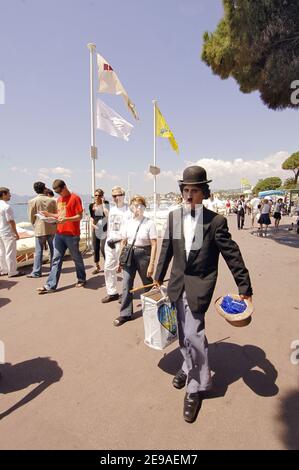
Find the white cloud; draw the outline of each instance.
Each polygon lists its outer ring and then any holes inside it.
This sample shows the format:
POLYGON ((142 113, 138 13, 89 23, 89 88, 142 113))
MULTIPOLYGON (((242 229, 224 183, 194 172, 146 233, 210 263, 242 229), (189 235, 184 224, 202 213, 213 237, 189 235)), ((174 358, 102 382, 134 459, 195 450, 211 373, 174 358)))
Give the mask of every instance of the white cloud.
POLYGON ((115 175, 108 174, 106 170, 103 169, 101 170, 95 174, 96 178, 100 179, 115 180, 119 180, 119 177, 115 175))
MULTIPOLYGON (((149 181, 153 180, 153 175, 152 175, 147 171, 145 169, 144 173, 144 177, 145 181, 149 181)), ((173 172, 168 172, 171 173, 173 172)))
POLYGON ((239 187, 241 178, 247 178, 253 186, 258 180, 268 177, 277 176, 283 179, 287 178, 288 176, 287 172, 281 168, 281 166, 284 160, 289 157, 289 153, 284 151, 280 151, 261 160, 244 160, 240 158, 230 161, 225 161, 217 159, 201 159, 195 162, 195 164, 202 166, 207 170, 208 178, 213 180, 213 187, 222 188, 228 188, 239 187))
POLYGON ((68 168, 63 168, 60 166, 55 167, 57 168, 41 168, 40 167, 39 172, 45 174, 45 175, 50 174, 55 175, 72 176, 70 175, 74 172, 68 168))
MULTIPOLYGON (((253 186, 259 180, 267 177, 278 176, 284 180, 290 176, 289 172, 282 170, 281 166, 284 160, 289 157, 289 153, 285 151, 280 151, 261 160, 246 160, 239 158, 232 160, 225 160, 210 158, 205 158, 194 161, 186 161, 184 166, 197 165, 204 167, 207 172, 208 179, 212 179, 211 187, 220 189, 231 188, 239 188, 241 178, 247 178, 253 186)), ((183 169, 175 171, 162 171, 159 177, 169 179, 176 182, 182 177, 183 169)), ((151 179, 151 175, 145 173, 147 179, 151 179)))
POLYGON ((39 176, 40 177, 47 179, 51 179, 50 175, 53 177, 52 175, 58 175, 66 178, 70 178, 73 172, 72 170, 66 168, 60 167, 56 167, 54 168, 41 168, 38 170, 39 176))
POLYGON ((16 172, 28 175, 30 175, 30 174, 27 168, 22 168, 15 166, 13 166, 9 169, 13 172, 16 172))
MULTIPOLYGON (((158 178, 163 178, 170 179, 176 182, 181 178, 183 170, 172 171, 170 170, 168 171, 161 171, 161 172, 158 176, 158 178)), ((152 181, 154 177, 153 176, 149 171, 144 171, 144 177, 145 181, 152 181)))
POLYGON ((72 174, 73 173, 72 170, 65 168, 59 167, 57 167, 52 169, 52 173, 55 174, 66 176, 70 177, 72 174))
POLYGON ((39 171, 38 176, 40 178, 44 180, 50 180, 51 178, 47 175, 39 171))
POLYGON ((160 175, 163 178, 171 178, 176 182, 182 178, 182 171, 177 170, 176 172, 166 171, 162 171, 160 175))

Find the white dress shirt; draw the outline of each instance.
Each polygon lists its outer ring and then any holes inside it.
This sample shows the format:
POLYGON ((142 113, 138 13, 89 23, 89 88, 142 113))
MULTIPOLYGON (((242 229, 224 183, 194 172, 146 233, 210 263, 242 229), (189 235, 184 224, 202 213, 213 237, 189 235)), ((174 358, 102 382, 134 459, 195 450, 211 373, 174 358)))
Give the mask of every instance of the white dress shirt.
POLYGON ((183 228, 184 232, 185 244, 186 258, 188 259, 189 254, 191 250, 198 250, 202 247, 203 232, 202 213, 203 215, 202 204, 198 204, 195 210, 195 217, 191 216, 191 209, 184 209, 183 222, 183 228), (194 241, 196 225, 197 227, 196 236, 194 241))

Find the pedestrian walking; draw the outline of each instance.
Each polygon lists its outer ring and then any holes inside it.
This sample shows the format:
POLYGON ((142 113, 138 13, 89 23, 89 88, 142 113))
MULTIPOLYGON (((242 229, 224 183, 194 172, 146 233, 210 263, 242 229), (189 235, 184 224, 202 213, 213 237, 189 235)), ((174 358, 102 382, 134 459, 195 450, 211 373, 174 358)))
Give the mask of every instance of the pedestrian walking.
POLYGON ((57 203, 57 213, 51 213, 47 211, 41 212, 47 217, 52 217, 57 219, 57 232, 54 239, 54 252, 51 271, 50 272, 46 284, 37 290, 39 294, 45 294, 55 292, 60 278, 64 256, 67 248, 75 264, 77 279, 76 287, 83 287, 86 283, 86 273, 82 255, 79 248, 80 236, 80 220, 82 219, 83 209, 82 202, 79 196, 74 193, 70 192, 66 184, 63 180, 57 179, 52 184, 53 189, 59 196, 57 203))
POLYGON ((89 204, 89 211, 91 219, 92 235, 92 242, 94 254, 95 269, 91 274, 98 274, 100 271, 100 252, 105 260, 105 246, 107 234, 107 229, 109 210, 109 203, 105 202, 104 198, 104 194, 103 190, 99 188, 95 190, 94 197, 94 203, 89 204))
POLYGON ((37 194, 37 196, 29 201, 28 206, 28 216, 30 221, 34 228, 35 242, 35 251, 33 268, 31 273, 26 277, 33 278, 37 278, 42 276, 42 269, 43 253, 46 243, 49 250, 50 268, 51 270, 54 249, 53 244, 55 234, 58 225, 47 223, 38 216, 42 211, 47 211, 51 213, 57 213, 57 206, 55 200, 45 194, 46 188, 45 183, 41 182, 35 182, 33 186, 34 190, 37 194))
POLYGON ((250 300, 252 293, 250 278, 238 246, 231 238, 227 225, 227 218, 203 207, 202 200, 209 197, 209 182, 205 169, 199 166, 190 166, 184 170, 183 179, 178 182, 185 202, 184 208, 170 212, 155 276, 156 285, 160 285, 164 279, 171 261, 173 260, 168 288, 169 299, 176 304, 178 321, 179 343, 184 360, 182 368, 173 379, 173 386, 180 389, 186 386, 186 393, 184 399, 183 415, 186 422, 191 422, 195 420, 205 394, 212 386, 208 355, 208 344, 205 334, 205 315, 213 295, 217 279, 219 255, 222 254, 236 282, 241 298, 250 300))

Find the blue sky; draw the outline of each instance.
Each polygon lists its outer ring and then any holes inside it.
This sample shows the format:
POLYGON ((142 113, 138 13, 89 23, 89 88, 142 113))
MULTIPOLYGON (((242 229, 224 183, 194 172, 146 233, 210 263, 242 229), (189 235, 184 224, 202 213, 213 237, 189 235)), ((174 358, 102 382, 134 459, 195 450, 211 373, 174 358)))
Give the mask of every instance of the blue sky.
POLYGON ((33 182, 42 178, 49 186, 53 179, 62 177, 75 192, 89 193, 91 184, 89 92, 89 52, 86 46, 88 42, 96 43, 98 52, 110 62, 137 108, 141 120, 135 123, 120 97, 101 93, 100 98, 135 125, 129 143, 99 131, 95 133, 100 156, 97 162, 97 186, 103 187, 108 195, 113 185, 120 184, 126 187, 129 173, 133 192, 149 195, 152 191, 152 182, 145 173, 153 159, 153 122, 152 99, 156 99, 180 147, 180 154, 173 153, 167 139, 159 139, 157 147, 157 164, 161 167, 162 175, 158 181, 158 191, 177 190, 176 180, 190 162, 205 165, 214 188, 239 187, 240 177, 248 177, 253 184, 261 177, 281 175, 288 178, 293 173, 280 171, 281 162, 291 153, 298 150, 298 116, 293 109, 275 113, 264 106, 256 92, 245 96, 232 79, 221 81, 200 59, 203 32, 214 30, 223 13, 221 0, 115 0, 111 2, 98 0, 0 0, 0 80, 5 86, 5 103, 0 105, 0 185, 8 186, 16 194, 31 194, 33 182))

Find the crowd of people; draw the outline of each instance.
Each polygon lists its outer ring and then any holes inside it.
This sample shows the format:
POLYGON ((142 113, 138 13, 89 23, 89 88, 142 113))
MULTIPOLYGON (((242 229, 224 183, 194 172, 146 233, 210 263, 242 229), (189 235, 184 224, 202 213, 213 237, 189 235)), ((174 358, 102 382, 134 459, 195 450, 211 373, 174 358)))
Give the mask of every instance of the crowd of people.
MULTIPOLYGON (((94 194, 94 202, 89 205, 95 268, 93 274, 100 273, 100 256, 103 256, 106 294, 102 299, 103 304, 119 300, 119 314, 112 323, 118 328, 133 317, 133 299, 132 290, 137 271, 146 290, 153 285, 157 288, 163 283, 170 263, 172 267, 168 287, 169 299, 176 305, 178 324, 179 342, 184 361, 182 367, 173 378, 173 387, 178 388, 187 387, 183 405, 183 416, 186 422, 195 422, 203 398, 212 386, 208 354, 208 343, 205 334, 205 314, 211 301, 217 280, 219 254, 223 256, 234 278, 242 299, 251 299, 252 289, 250 279, 238 246, 231 238, 225 217, 204 207, 203 200, 210 197, 209 182, 205 170, 197 165, 186 168, 179 183, 181 197, 175 209, 169 212, 166 228, 155 274, 154 270, 157 254, 157 231, 153 221, 145 216, 146 202, 143 196, 137 195, 132 198, 128 206, 125 202, 125 190, 118 186, 112 188, 111 194, 114 204, 112 208, 105 199, 103 189, 97 188, 94 194), (117 292, 117 275, 123 272, 122 295, 117 292)), ((46 243, 50 249, 50 271, 45 283, 37 289, 39 296, 56 292, 59 282, 64 256, 68 248, 76 269, 77 282, 75 288, 83 288, 86 284, 86 272, 83 258, 79 248, 80 224, 84 210, 80 197, 69 190, 64 180, 55 179, 52 186, 58 197, 54 199, 52 194, 42 182, 36 182, 33 187, 37 195, 28 202, 29 219, 34 226, 35 242, 35 257, 32 272, 26 276, 32 279, 42 277, 42 254, 46 243)), ((0 188, 0 254, 1 274, 11 277, 24 275, 16 266, 16 242, 18 235, 12 209, 9 204, 10 192, 8 188, 0 188)))
MULTIPOLYGON (((258 236, 267 236, 268 227, 271 225, 271 217, 274 217, 274 225, 275 229, 279 228, 280 223, 282 216, 288 213, 286 204, 280 196, 274 200, 271 198, 253 198, 245 200, 245 196, 240 194, 240 197, 232 202, 228 199, 226 203, 226 214, 235 213, 237 216, 237 224, 238 230, 244 229, 245 217, 247 214, 250 218, 251 224, 251 228, 254 228, 256 222, 258 225, 258 236)), ((299 233, 299 202, 298 205, 295 209, 294 213, 297 214, 297 233, 299 233)))

